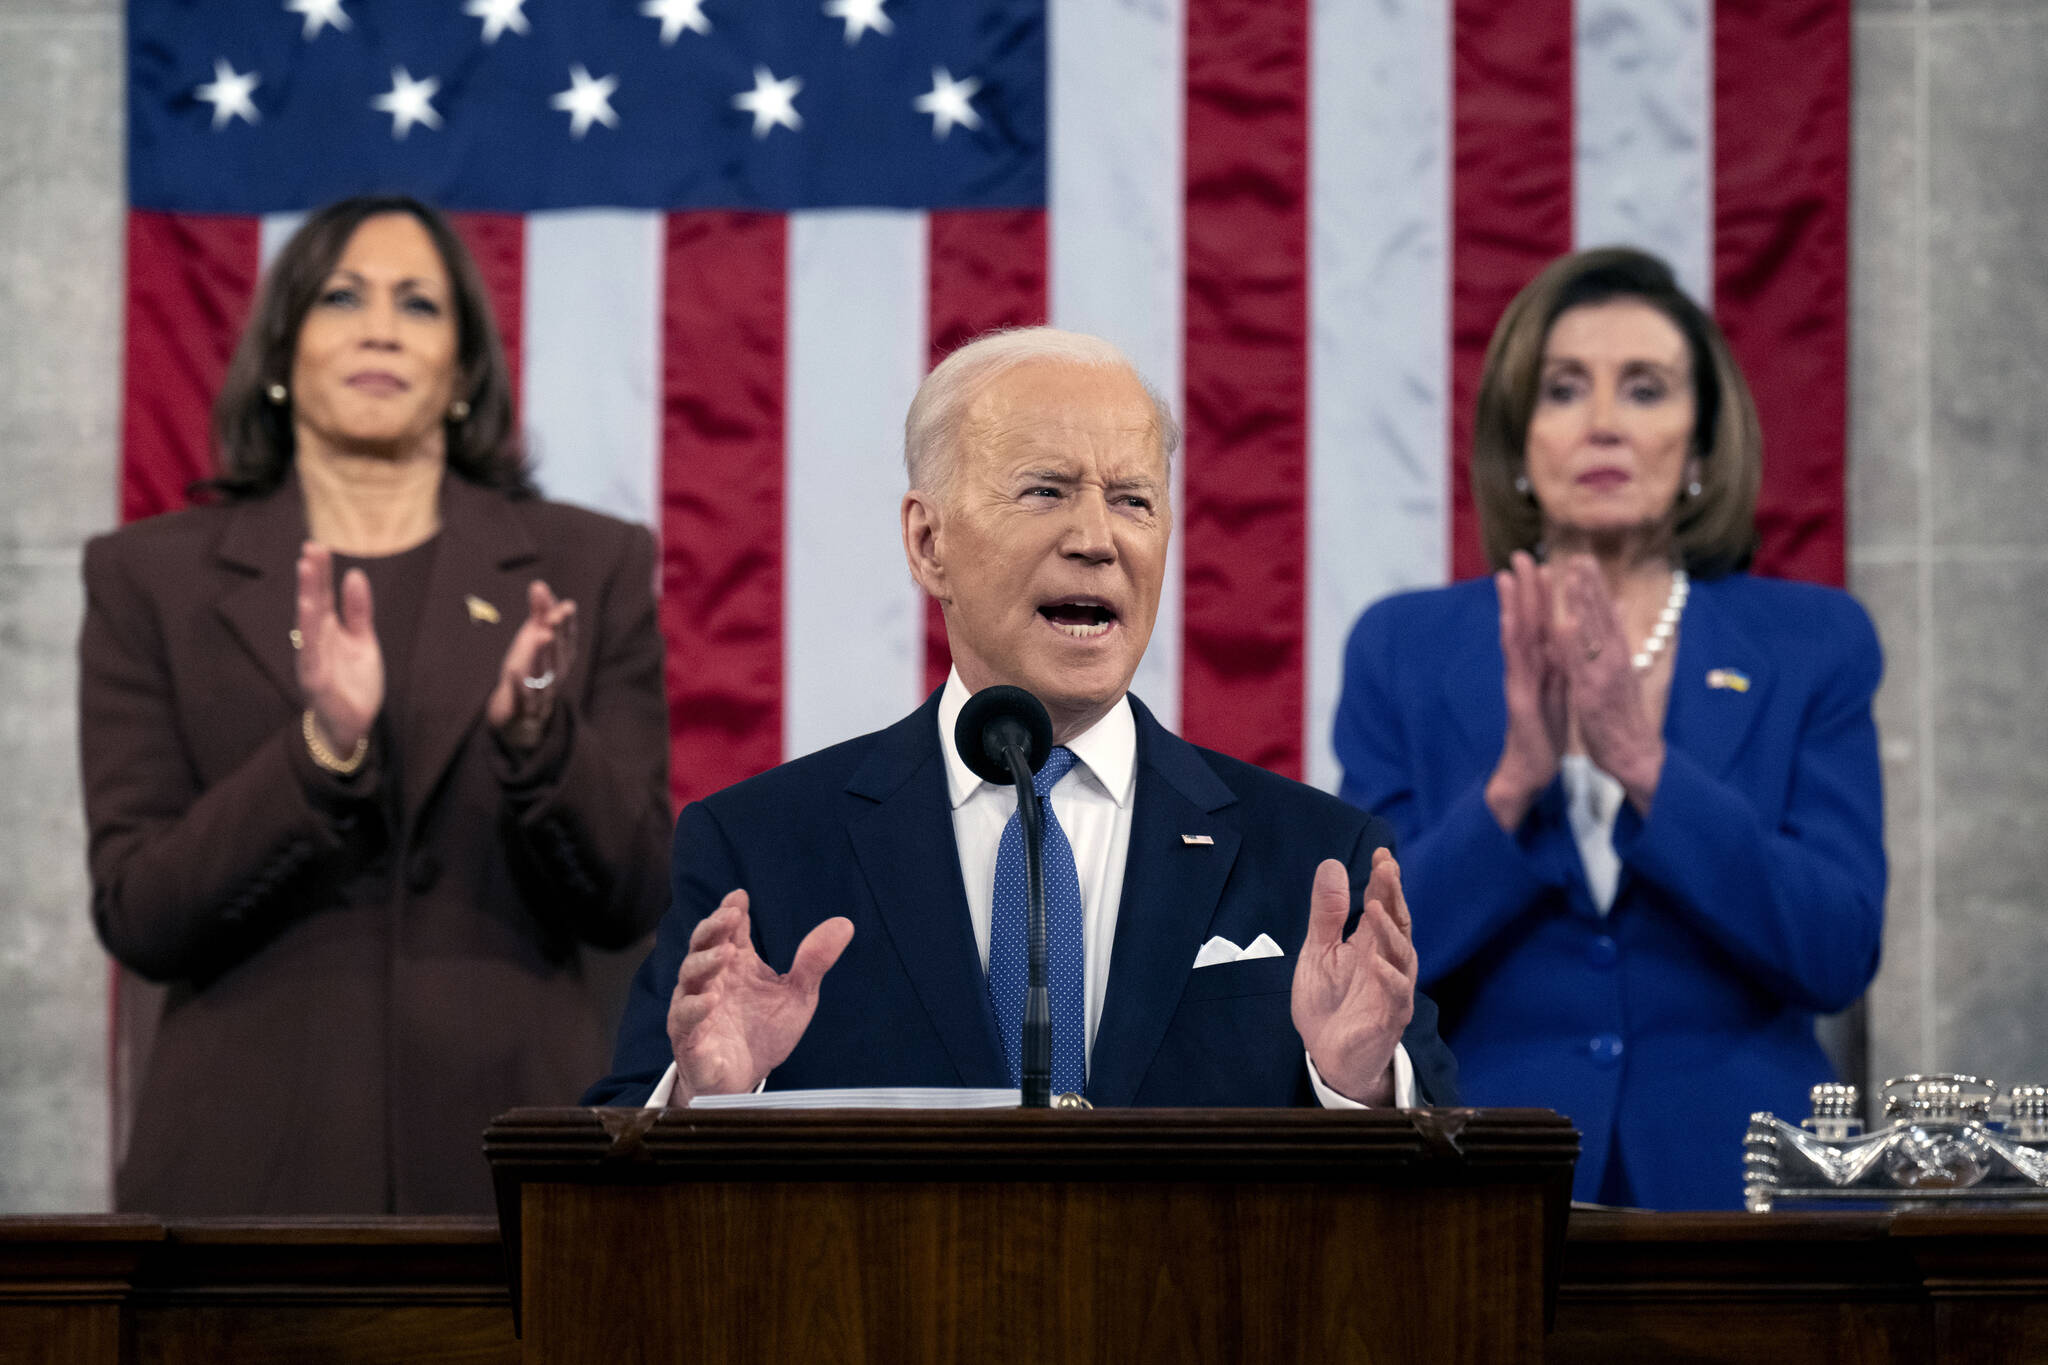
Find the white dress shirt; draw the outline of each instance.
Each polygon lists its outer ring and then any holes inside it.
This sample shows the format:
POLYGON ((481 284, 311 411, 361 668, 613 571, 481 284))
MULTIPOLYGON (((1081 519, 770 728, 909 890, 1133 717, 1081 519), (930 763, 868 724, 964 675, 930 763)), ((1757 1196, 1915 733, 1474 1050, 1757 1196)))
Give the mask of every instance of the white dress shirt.
MULTIPOLYGON (((1130 840, 1136 780, 1136 724, 1127 695, 1093 726, 1065 743, 1079 761, 1050 791, 1051 809, 1072 846, 1083 906, 1085 1035, 1091 1058, 1107 986, 1130 840)), ((954 725, 970 694, 955 669, 950 673, 940 700, 937 720, 957 852, 970 919, 984 975, 988 965, 995 867, 1003 829, 1017 808, 1016 787, 988 783, 970 771, 953 744, 954 725)), ((1397 1106, 1412 1107, 1416 1102, 1413 1069, 1404 1048, 1397 1046, 1394 1062, 1397 1106)), ((1327 1107, 1364 1107, 1325 1086, 1311 1059, 1308 1069, 1317 1097, 1327 1107)), ((649 1107, 666 1106, 674 1088, 673 1063, 647 1102, 649 1107)))
MULTIPOLYGON (((1096 724, 1066 744, 1079 761, 1050 791, 1051 809, 1072 847, 1083 907, 1085 1039, 1091 1057, 1107 985, 1130 837, 1135 780, 1136 742, 1135 723, 1127 696, 1096 724)), ((990 950, 994 871, 1003 830, 1017 809, 1017 788, 986 782, 971 771, 952 742, 955 723, 970 694, 954 670, 939 701, 939 723, 956 846, 970 918, 984 975, 990 950)))
POLYGON ((1578 849, 1592 900, 1601 917, 1609 915, 1618 887, 1621 864, 1612 839, 1625 791, 1620 781, 1593 764, 1585 754, 1568 754, 1562 759, 1561 772, 1567 799, 1568 821, 1578 849))

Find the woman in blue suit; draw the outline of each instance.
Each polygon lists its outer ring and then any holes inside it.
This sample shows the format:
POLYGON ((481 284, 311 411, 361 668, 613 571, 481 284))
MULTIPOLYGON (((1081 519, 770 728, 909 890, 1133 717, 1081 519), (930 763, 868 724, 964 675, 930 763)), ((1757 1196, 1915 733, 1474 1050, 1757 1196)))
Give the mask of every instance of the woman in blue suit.
POLYGON ((1351 634, 1335 737, 1347 798, 1397 826, 1423 986, 1438 999, 1469 1104, 1548 1106, 1572 1116, 1585 1137, 1575 1196, 1659 1208, 1738 1207, 1743 1134, 1751 1111, 1805 1114, 1808 1087, 1831 1076, 1813 1032, 1814 1015, 1847 1007, 1876 971, 1885 880, 1879 764, 1871 701, 1881 673, 1880 648, 1865 612, 1839 590, 1749 577, 1762 441, 1752 400, 1720 332, 1652 256, 1606 248, 1554 262, 1508 308, 1489 347, 1476 413, 1471 475, 1494 577, 1393 597, 1368 609, 1351 634))

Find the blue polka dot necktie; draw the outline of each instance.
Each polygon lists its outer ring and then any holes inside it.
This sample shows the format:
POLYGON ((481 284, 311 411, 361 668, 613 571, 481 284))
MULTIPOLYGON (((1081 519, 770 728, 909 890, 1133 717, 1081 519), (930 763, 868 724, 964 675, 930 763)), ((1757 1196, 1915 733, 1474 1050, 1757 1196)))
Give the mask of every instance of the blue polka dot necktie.
MULTIPOLYGON (((1033 781, 1043 812, 1042 876, 1047 915, 1047 973, 1052 1039, 1051 1090, 1054 1096, 1084 1090, 1086 1075, 1083 914, 1073 849, 1051 806, 1050 790, 1078 761, 1070 749, 1056 746, 1033 781)), ((1026 864, 1021 813, 1013 813, 1003 830, 996 859, 987 986, 1003 1040, 1012 1085, 1021 1085, 1022 1026, 1028 977, 1027 891, 1026 864)))

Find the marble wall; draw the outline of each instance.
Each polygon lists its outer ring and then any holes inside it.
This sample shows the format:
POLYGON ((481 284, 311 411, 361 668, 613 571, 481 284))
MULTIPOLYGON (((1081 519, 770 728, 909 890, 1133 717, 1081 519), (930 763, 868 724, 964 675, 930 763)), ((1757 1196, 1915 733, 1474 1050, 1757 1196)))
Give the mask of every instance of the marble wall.
MULTIPOLYGON (((1857 0, 1850 583, 1875 615, 1889 655, 1881 699, 1893 879, 1884 966, 1866 1007, 1870 1076, 1946 1067, 2048 1082, 2048 1017, 2036 981, 2048 968, 2048 386, 2037 369, 2048 325, 2048 63, 2048 5, 2039 0, 1857 0)), ((114 516, 122 249, 121 8, 117 0, 0 0, 0 409, 0 773, 0 1211, 102 1208, 107 1195, 105 967, 87 924, 73 726, 79 544, 114 516)))
POLYGON ((2048 258, 2039 233, 2048 199, 2048 5, 2019 0, 1862 0, 1856 20, 1851 518, 1851 585, 1875 616, 1887 651, 1888 678, 1880 697, 1892 872, 1885 962, 1868 1002, 1872 1078, 1930 1069, 1969 1070, 2007 1081, 2048 1079, 2048 1018, 2039 981, 2048 966, 2048 534, 2048 392, 2040 364, 2048 329, 2048 258))
POLYGON ((121 8, 117 0, 0 0, 0 476, 0 787, 0 1211, 97 1209, 107 1201, 106 963, 89 928, 75 742, 75 640, 82 607, 78 568, 82 539, 112 523, 115 505, 123 252, 121 8))

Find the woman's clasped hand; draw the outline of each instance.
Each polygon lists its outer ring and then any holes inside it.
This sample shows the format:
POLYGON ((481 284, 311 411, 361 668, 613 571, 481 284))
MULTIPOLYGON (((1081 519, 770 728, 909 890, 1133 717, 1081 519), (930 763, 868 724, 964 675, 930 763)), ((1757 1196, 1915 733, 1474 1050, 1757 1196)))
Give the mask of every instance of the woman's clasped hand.
POLYGON ((1639 814, 1648 814, 1664 759, 1664 745, 1647 707, 1643 679, 1631 660, 1636 648, 1628 639, 1595 557, 1587 553, 1569 554, 1561 564, 1538 563, 1529 552, 1517 550, 1495 578, 1498 593, 1507 731, 1500 761, 1485 789, 1487 806, 1503 829, 1513 830, 1558 773, 1566 754, 1580 746, 1594 765, 1617 778, 1639 814))

